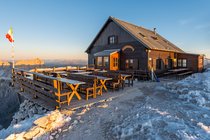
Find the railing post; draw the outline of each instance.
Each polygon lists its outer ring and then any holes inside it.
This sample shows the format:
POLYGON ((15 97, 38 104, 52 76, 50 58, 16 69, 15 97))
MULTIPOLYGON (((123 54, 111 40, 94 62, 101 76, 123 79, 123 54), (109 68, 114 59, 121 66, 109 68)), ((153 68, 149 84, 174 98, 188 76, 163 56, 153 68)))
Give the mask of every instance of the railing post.
MULTIPOLYGON (((56 80, 57 86, 57 92, 58 102, 58 106, 56 106, 56 110, 57 109, 61 107, 61 92, 60 94, 61 90, 61 85, 60 81, 56 80)), ((68 99, 67 98, 67 100, 68 100, 68 99)))
POLYGON ((96 98, 96 92, 97 80, 95 77, 94 79, 93 92, 93 98, 96 98))
POLYGON ((11 82, 12 87, 14 87, 15 79, 15 71, 13 67, 12 69, 12 84, 11 82))

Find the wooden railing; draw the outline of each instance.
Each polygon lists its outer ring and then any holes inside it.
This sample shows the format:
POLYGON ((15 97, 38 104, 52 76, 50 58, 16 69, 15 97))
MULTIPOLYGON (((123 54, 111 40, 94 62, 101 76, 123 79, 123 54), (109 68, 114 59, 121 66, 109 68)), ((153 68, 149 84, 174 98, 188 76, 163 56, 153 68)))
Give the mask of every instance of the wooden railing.
POLYGON ((27 71, 22 69, 18 69, 14 68, 12 72, 12 80, 13 84, 15 87, 20 89, 20 92, 24 92, 28 94, 30 94, 35 98, 39 97, 40 98, 51 104, 51 105, 56 107, 59 108, 61 107, 61 104, 68 103, 68 106, 71 100, 69 98, 74 95, 70 95, 73 94, 73 93, 71 89, 67 90, 62 89, 62 83, 65 83, 71 85, 71 87, 75 85, 83 84, 82 82, 68 79, 63 78, 59 78, 53 77, 38 73, 27 71))

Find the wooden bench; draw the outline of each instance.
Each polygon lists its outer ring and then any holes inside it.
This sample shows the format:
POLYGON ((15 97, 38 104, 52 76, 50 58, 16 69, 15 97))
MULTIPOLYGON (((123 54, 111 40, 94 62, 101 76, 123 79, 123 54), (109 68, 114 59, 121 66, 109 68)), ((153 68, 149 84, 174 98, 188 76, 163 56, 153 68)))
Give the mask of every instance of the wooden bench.
POLYGON ((188 71, 186 72, 177 74, 177 79, 179 79, 184 78, 184 77, 192 74, 194 72, 192 71, 188 71))
POLYGON ((102 95, 102 87, 98 82, 97 78, 92 76, 83 75, 77 74, 70 74, 67 78, 75 80, 77 80, 85 82, 87 84, 84 84, 79 87, 79 91, 82 92, 84 92, 86 95, 86 100, 88 100, 90 96, 91 97, 96 98, 96 94, 101 95, 102 95))

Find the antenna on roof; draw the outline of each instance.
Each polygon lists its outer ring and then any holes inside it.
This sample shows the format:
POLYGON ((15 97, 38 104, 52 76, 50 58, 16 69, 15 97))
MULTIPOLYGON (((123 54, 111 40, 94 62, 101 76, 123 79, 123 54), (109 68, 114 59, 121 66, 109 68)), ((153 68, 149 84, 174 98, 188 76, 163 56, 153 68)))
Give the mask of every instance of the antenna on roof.
POLYGON ((154 32, 155 36, 156 34, 156 28, 153 28, 154 32))

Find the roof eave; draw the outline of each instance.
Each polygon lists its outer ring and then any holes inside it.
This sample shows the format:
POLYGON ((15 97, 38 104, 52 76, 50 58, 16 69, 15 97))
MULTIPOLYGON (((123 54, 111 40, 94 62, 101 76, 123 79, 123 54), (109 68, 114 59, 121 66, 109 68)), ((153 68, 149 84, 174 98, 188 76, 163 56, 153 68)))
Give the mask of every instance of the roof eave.
POLYGON ((109 20, 113 18, 110 16, 109 17, 103 25, 102 27, 97 34, 93 40, 88 47, 85 52, 88 53, 89 53, 89 48, 90 50, 92 46, 98 37, 107 25, 107 24, 111 21, 109 20))

